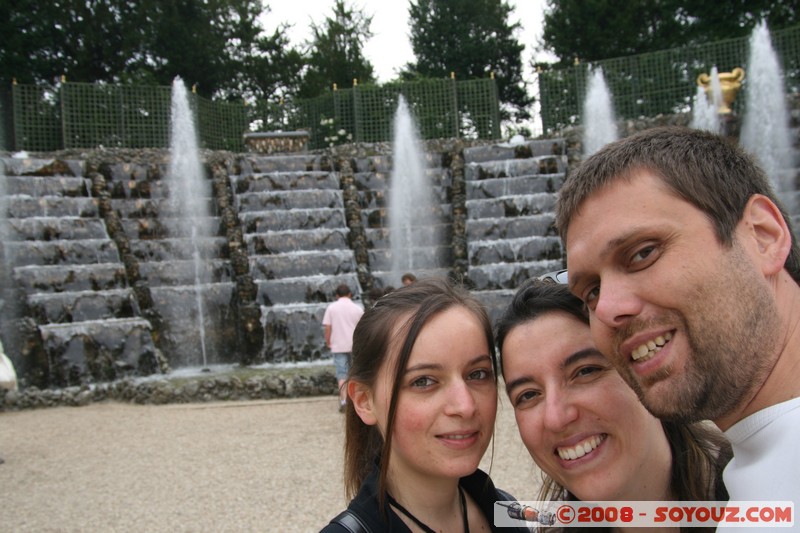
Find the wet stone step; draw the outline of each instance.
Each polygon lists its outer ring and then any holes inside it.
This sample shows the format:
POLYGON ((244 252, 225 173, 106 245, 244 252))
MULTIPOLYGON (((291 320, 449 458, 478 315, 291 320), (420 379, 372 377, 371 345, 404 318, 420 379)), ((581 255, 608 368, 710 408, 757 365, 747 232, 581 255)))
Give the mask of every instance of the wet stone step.
POLYGON ((6 243, 6 253, 12 259, 14 266, 35 265, 56 265, 106 263, 117 263, 121 261, 115 244, 110 239, 86 239, 82 240, 36 241, 12 242, 6 243))
POLYGON ((16 195, 36 197, 52 196, 67 197, 91 197, 91 184, 90 180, 80 177, 56 176, 51 177, 31 176, 18 176, 6 175, 6 193, 10 195, 16 195))
MULTIPOLYGON (((393 160, 391 155, 374 155, 355 159, 355 170, 357 173, 368 172, 391 172, 393 165, 393 160)), ((424 152, 424 164, 426 168, 443 168, 443 154, 438 152, 424 152)))
POLYGON ((51 364, 52 377, 54 384, 62 386, 81 384, 80 378, 89 375, 96 381, 106 381, 139 375, 147 375, 159 371, 158 360, 152 337, 150 322, 140 318, 127 318, 83 322, 68 324, 52 324, 39 326, 44 349, 51 364))
POLYGON ((254 193, 244 193, 237 196, 237 202, 240 212, 274 210, 318 208, 343 208, 342 192, 338 190, 299 190, 295 191, 277 191, 254 193))
POLYGON ((537 156, 561 155, 565 155, 566 143, 564 139, 548 139, 546 140, 531 140, 518 145, 500 144, 488 145, 466 148, 464 152, 465 163, 469 163, 491 161, 507 159, 539 157, 537 156))
MULTIPOLYGON (((111 200, 112 208, 123 218, 174 218, 179 215, 179 207, 171 205, 169 199, 163 198, 153 199, 111 200)), ((208 198, 203 200, 206 203, 204 207, 207 213, 216 214, 216 209, 213 199, 208 198)))
POLYGON ((27 301, 31 316, 35 317, 38 324, 79 322, 93 320, 101 320, 111 318, 130 318, 140 315, 138 305, 132 291, 128 289, 117 289, 113 290, 66 292, 47 294, 34 294, 28 296, 27 301))
MULTIPOLYGON (((385 191, 389 189, 391 185, 391 172, 358 172, 354 176, 356 187, 360 190, 371 190, 375 191, 380 190, 385 191)), ((449 169, 435 168, 428 168, 426 171, 427 178, 432 187, 437 188, 447 188, 452 187, 452 175, 449 169)))
MULTIPOLYGON (((371 209, 389 206, 390 196, 390 192, 385 190, 377 190, 373 191, 358 191, 357 193, 359 206, 363 209, 371 209)), ((432 187, 430 191, 433 197, 433 202, 440 204, 449 204, 451 200, 451 189, 440 187, 432 187)))
POLYGON ((81 160, 37 158, 0 158, 4 167, 4 172, 6 176, 83 176, 85 173, 85 162, 81 160))
POLYGON ((131 241, 131 250, 135 257, 141 261, 169 262, 175 260, 192 260, 196 251, 200 258, 218 258, 227 256, 227 240, 223 237, 209 237, 195 239, 187 238, 169 238, 154 240, 141 240, 131 241))
POLYGON ((262 325, 265 333, 263 352, 259 355, 263 359, 278 363, 285 363, 299 361, 313 361, 321 358, 325 344, 324 331, 321 325, 327 303, 314 303, 310 304, 292 304, 268 306, 262 306, 262 325))
POLYGON ((564 156, 542 156, 537 158, 521 159, 510 159, 498 161, 490 161, 479 163, 472 163, 465 166, 465 180, 481 180, 495 178, 529 176, 548 174, 565 174, 567 165, 564 156))
MULTIPOLYGON (((198 316, 197 297, 200 296, 204 319, 214 321, 212 317, 221 313, 226 314, 231 313, 231 303, 235 284, 230 282, 221 282, 219 283, 210 283, 152 287, 151 291, 154 307, 162 317, 170 321, 174 319, 187 319, 195 323, 198 316)), ((197 324, 191 328, 189 333, 197 336, 197 324)))
POLYGON ((93 198, 78 198, 51 196, 46 196, 35 198, 17 195, 8 197, 8 218, 53 217, 99 217, 98 201, 93 198))
POLYGON ((194 260, 172 260, 157 262, 139 262, 139 268, 140 276, 146 281, 150 287, 174 286, 193 285, 197 279, 202 283, 216 283, 233 281, 233 275, 232 266, 229 261, 222 259, 208 259, 195 264, 194 260))
POLYGON ((318 252, 314 251, 280 254, 250 257, 251 274, 255 280, 288 278, 301 276, 326 275, 337 275, 356 272, 355 260, 352 251, 330 251, 318 252))
POLYGON ((270 280, 257 280, 258 292, 257 301, 262 305, 270 303, 274 305, 281 304, 304 303, 329 303, 335 301, 335 290, 341 284, 347 284, 353 292, 357 293, 359 285, 355 272, 341 275, 331 276, 321 275, 270 280))
POLYGON ((372 209, 388 207, 388 202, 387 191, 383 190, 359 190, 357 193, 358 204, 361 209, 372 209))
POLYGON ((246 233, 264 233, 269 231, 300 230, 306 230, 318 228, 344 228, 346 224, 343 208, 318 208, 316 209, 305 209, 279 210, 252 212, 240 212, 238 216, 246 233))
POLYGON ((546 139, 529 141, 527 145, 531 152, 531 157, 550 155, 566 155, 566 140, 562 138, 557 138, 553 139, 546 139))
MULTIPOLYGON (((414 246, 407 248, 405 254, 406 258, 413 263, 415 269, 420 269, 449 268, 453 263, 453 252, 451 246, 414 246)), ((367 251, 370 263, 370 267, 375 270, 391 270, 392 266, 392 261, 391 250, 387 249, 375 249, 367 251)))
POLYGON ((555 176, 540 176, 503 178, 496 178, 477 181, 466 181, 467 199, 484 199, 545 192, 554 193, 559 189, 563 181, 563 176, 559 175, 555 176))
POLYGON ((167 184, 162 180, 132 179, 124 180, 107 181, 106 188, 113 199, 121 199, 125 200, 140 199, 167 199, 169 196, 169 189, 167 184))
POLYGON ((469 264, 478 265, 505 262, 527 262, 554 259, 560 259, 563 255, 560 237, 530 237, 508 240, 474 241, 468 243, 469 264))
MULTIPOLYGON (((434 246, 451 242, 452 238, 452 224, 436 224, 438 225, 415 228, 413 235, 414 243, 420 246, 434 246)), ((365 233, 369 249, 370 248, 378 249, 391 247, 390 228, 366 228, 365 233)))
POLYGON ((10 229, 9 240, 41 241, 87 239, 101 239, 108 238, 105 224, 102 220, 94 218, 64 217, 33 217, 35 218, 11 219, 7 221, 10 229))
MULTIPOLYGON (((194 226, 183 219, 160 217, 162 218, 138 218, 122 219, 121 221, 125 235, 130 239, 146 240, 176 238, 190 238, 194 226)), ((208 217, 202 219, 200 226, 207 228, 210 233, 217 237, 222 234, 221 217, 208 217)))
MULTIPOLYGON (((123 162, 113 163, 109 162, 104 167, 103 174, 107 175, 107 182, 127 182, 134 181, 140 183, 151 180, 151 174, 149 165, 131 162, 123 162)), ((161 170, 158 175, 165 175, 166 166, 161 166, 161 170)))
POLYGON ((556 195, 548 193, 538 193, 529 195, 521 195, 495 199, 481 200, 467 200, 466 204, 468 217, 470 219, 509 217, 535 215, 554 211, 556 195))
POLYGON ((127 282, 124 267, 121 263, 105 263, 101 264, 44 266, 27 266, 14 268, 13 277, 16 286, 30 293, 36 292, 45 293, 109 290, 126 288, 127 282))
POLYGON ((237 194, 268 191, 318 189, 333 189, 338 190, 340 186, 338 176, 334 173, 326 171, 304 171, 302 172, 278 172, 233 176, 234 190, 237 194))
POLYGON ((493 145, 479 146, 466 148, 463 150, 465 163, 470 164, 470 163, 501 160, 515 159, 517 150, 514 146, 507 146, 495 144, 493 145))
POLYGON ((386 191, 389 187, 390 172, 359 172, 354 174, 354 178, 357 189, 364 191, 386 191))
MULTIPOLYGON (((362 224, 367 228, 376 228, 389 227, 390 223, 388 216, 388 207, 383 207, 379 208, 363 208, 361 211, 362 224)), ((452 224, 452 206, 449 204, 439 204, 432 207, 431 217, 438 223, 452 224)))
POLYGON ((560 260, 549 260, 528 262, 487 264, 469 267, 468 274, 469 281, 474 285, 474 289, 479 291, 484 290, 515 289, 527 280, 541 275, 551 271, 563 268, 563 264, 560 260))
POLYGON ((265 255, 305 250, 325 250, 348 249, 348 236, 349 230, 345 228, 330 229, 295 230, 285 231, 271 231, 266 233, 250 234, 244 236, 249 255, 265 255))
POLYGON ((235 283, 210 283, 210 284, 161 287, 152 287, 151 292, 155 310, 164 320, 165 326, 160 332, 160 345, 164 351, 169 352, 170 363, 173 368, 190 367, 223 363, 221 357, 230 347, 232 340, 236 335, 233 299, 235 283), (204 339, 206 358, 203 357, 203 343, 200 338, 204 339))
POLYGON ((260 173, 283 172, 289 172, 330 170, 330 163, 327 159, 319 155, 311 154, 300 154, 298 155, 281 155, 267 156, 249 155, 239 160, 239 174, 244 175, 260 173))
POLYGON ((557 235, 554 225, 555 214, 551 212, 537 215, 510 217, 471 219, 467 220, 467 241, 478 240, 508 239, 537 236, 557 235))

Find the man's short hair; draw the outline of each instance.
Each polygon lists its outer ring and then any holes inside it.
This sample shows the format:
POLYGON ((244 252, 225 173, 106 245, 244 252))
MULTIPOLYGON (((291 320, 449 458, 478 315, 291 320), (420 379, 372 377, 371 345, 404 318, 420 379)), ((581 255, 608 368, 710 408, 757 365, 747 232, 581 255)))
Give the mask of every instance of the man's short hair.
POLYGON ((346 284, 341 284, 335 289, 335 294, 340 297, 350 296, 352 294, 350 289, 348 285, 346 284))

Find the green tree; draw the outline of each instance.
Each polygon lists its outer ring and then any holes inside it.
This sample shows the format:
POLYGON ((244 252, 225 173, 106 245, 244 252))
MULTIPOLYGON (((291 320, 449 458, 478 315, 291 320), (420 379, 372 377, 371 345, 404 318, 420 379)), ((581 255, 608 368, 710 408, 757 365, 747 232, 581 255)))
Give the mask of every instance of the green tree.
POLYGON ((249 95, 261 97, 283 90, 294 89, 302 63, 300 52, 290 48, 280 28, 272 35, 265 35, 258 21, 265 9, 260 3, 249 0, 91 0, 52 0, 45 2, 34 0, 12 0, 0 4, 0 31, 5 35, 0 50, 0 77, 4 82, 16 77, 19 82, 51 82, 63 74, 72 82, 143 82, 167 85, 179 74, 188 84, 196 84, 200 95, 231 99, 249 95))
POLYGON ((406 79, 417 77, 442 78, 454 74, 457 79, 485 78, 493 74, 496 80, 503 118, 526 119, 530 117, 529 107, 534 100, 528 95, 522 75, 522 52, 525 47, 516 40, 513 33, 521 26, 518 22, 511 24, 509 19, 512 9, 505 0, 411 0, 409 9, 410 19, 411 43, 417 62, 406 66, 402 76, 406 79))
POLYGON ((331 88, 334 83, 340 88, 351 87, 355 78, 360 83, 375 83, 374 69, 363 53, 364 44, 372 35, 370 28, 372 17, 367 16, 363 11, 348 6, 346 0, 336 0, 332 16, 327 17, 321 25, 311 24, 313 38, 308 42, 307 67, 300 85, 299 96, 305 98, 316 96, 331 88))
POLYGON ((771 30, 779 29, 797 23, 797 0, 729 0, 721 2, 699 2, 691 0, 548 0, 544 18, 544 26, 541 47, 557 56, 561 65, 570 65, 576 59, 591 61, 644 53, 748 35, 759 20, 766 19, 771 30))
POLYGON ((122 0, 106 0, 98 2, 89 2, 77 0, 53 0, 49 2, 38 2, 34 0, 15 0, 0 4, 0 30, 4 36, 0 49, 0 77, 5 82, 14 77, 21 82, 53 82, 63 74, 76 81, 109 81, 125 68, 126 62, 132 54, 131 46, 138 36, 129 27, 140 27, 141 19, 136 20, 129 3, 122 0))
POLYGON ((135 77, 152 76, 158 84, 168 84, 178 74, 188 83, 195 84, 201 96, 234 99, 247 96, 265 97, 280 88, 279 76, 285 73, 290 80, 301 68, 300 53, 289 48, 280 28, 271 36, 265 36, 258 20, 264 10, 261 3, 248 0, 211 0, 204 2, 193 0, 144 0, 138 4, 147 18, 144 33, 148 47, 145 53, 138 56, 131 74, 135 77))
POLYGON ((699 2, 691 2, 687 0, 673 0, 676 4, 676 10, 682 14, 682 22, 689 27, 690 39, 694 42, 708 42, 750 35, 757 22, 765 20, 771 31, 778 30, 798 23, 798 0, 740 0, 711 3, 699 2))

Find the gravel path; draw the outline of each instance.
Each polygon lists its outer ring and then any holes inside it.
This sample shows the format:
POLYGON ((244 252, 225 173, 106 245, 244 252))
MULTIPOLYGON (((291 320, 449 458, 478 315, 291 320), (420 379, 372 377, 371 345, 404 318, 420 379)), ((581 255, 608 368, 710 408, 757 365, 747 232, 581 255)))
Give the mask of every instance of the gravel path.
MULTIPOLYGON (((303 399, 154 406, 107 403, 75 408, 68 407, 0 413, 0 488, 0 530, 11 532, 241 532, 245 531, 316 532, 345 506, 342 484, 343 417, 338 414, 335 397, 303 399)), ((504 399, 499 412, 491 474, 497 485, 521 499, 535 499, 537 471, 521 442, 514 423, 513 412, 504 399)), ((488 452, 482 468, 489 470, 488 452)))

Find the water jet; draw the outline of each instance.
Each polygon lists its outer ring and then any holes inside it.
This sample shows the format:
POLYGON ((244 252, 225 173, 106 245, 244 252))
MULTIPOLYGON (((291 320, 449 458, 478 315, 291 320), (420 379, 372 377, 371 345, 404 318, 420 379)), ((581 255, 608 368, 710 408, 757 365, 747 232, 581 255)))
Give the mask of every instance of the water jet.
POLYGON ((592 69, 583 106, 584 135, 583 140, 583 154, 585 158, 594 153, 605 145, 616 140, 618 136, 611 93, 605 80, 602 67, 592 69))
POLYGON ((748 75, 746 91, 745 108, 740 139, 742 146, 757 159, 771 181, 774 189, 790 213, 794 213, 796 206, 794 179, 796 173, 794 149, 792 145, 789 125, 790 115, 785 95, 783 73, 776 53, 772 45, 767 24, 761 21, 754 29, 749 40, 748 75))

